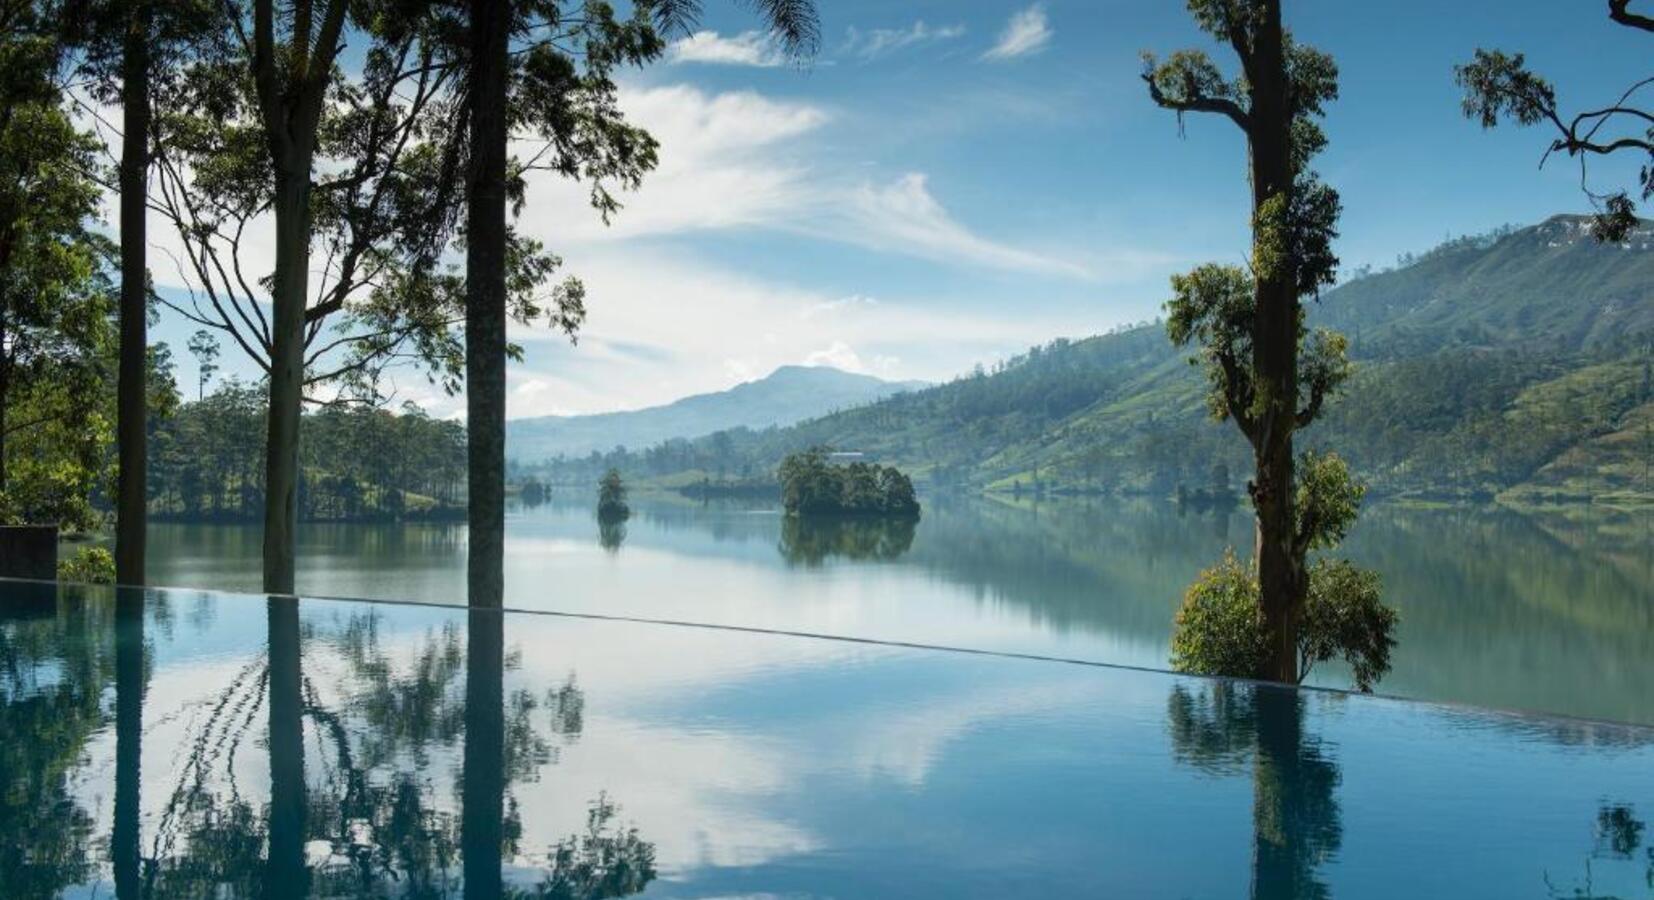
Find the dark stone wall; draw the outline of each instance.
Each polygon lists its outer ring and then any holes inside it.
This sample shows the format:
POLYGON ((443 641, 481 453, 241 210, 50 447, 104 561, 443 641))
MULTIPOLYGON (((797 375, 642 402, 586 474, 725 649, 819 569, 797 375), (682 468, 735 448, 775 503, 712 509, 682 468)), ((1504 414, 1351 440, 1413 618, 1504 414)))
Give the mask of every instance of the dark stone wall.
POLYGON ((57 554, 58 530, 56 526, 0 526, 0 577, 55 580, 57 576, 57 554))

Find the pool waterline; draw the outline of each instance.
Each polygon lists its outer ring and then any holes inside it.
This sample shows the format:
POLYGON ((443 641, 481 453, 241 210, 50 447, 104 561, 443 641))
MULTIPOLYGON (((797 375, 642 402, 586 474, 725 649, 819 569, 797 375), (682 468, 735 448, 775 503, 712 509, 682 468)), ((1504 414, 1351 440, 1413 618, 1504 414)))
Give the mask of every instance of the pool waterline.
MULTIPOLYGON (((1181 594, 1200 569, 1251 539, 1249 516, 1186 512, 1166 503, 1098 499, 1025 504, 958 498, 931 501, 917 527, 900 533, 851 528, 793 533, 777 512, 639 496, 625 534, 606 537, 588 505, 577 498, 512 511, 505 536, 508 606, 740 626, 1013 652, 1166 669, 1171 625, 1181 594)), ((1393 696, 1654 725, 1654 609, 1645 586, 1654 582, 1654 511, 1622 522, 1597 510, 1583 520, 1480 508, 1415 510, 1378 505, 1367 511, 1346 544, 1350 557, 1382 574, 1386 598, 1401 611, 1392 671, 1378 687, 1393 696)), ((316 525, 300 529, 298 586, 300 594, 463 603, 465 529, 415 524, 316 525)), ((150 576, 158 583, 257 592, 261 569, 257 526, 156 524, 151 531, 150 576)), ((1315 667, 1310 684, 1347 687, 1348 674, 1329 662, 1315 667)))
MULTIPOLYGON (((27 616, 0 603, 0 646, 14 663, 0 679, 0 711, 15 728, 31 710, 59 709, 54 740, 13 749, 68 761, 63 781, 7 815, 18 840, 53 832, 51 817, 79 811, 86 863, 56 890, 71 896, 122 880, 97 840, 124 811, 158 883, 183 891, 212 859, 215 884, 304 886, 314 895, 357 896, 351 859, 402 860, 378 875, 482 897, 500 894, 487 877, 528 888, 556 882, 558 848, 580 859, 578 834, 652 872, 616 887, 653 897, 1089 895, 1307 897, 1539 894, 1549 881, 1567 890, 1588 870, 1599 892, 1642 884, 1641 861, 1592 843, 1601 822, 1644 821, 1654 809, 1654 729, 1179 676, 1087 662, 1078 665, 802 636, 421 604, 66 587, 27 616), (239 822, 255 844, 227 857, 205 857, 211 822, 239 822), (521 836, 508 853, 481 852, 491 796, 499 799, 497 824, 521 836), (141 759, 122 757, 122 738, 142 737, 141 759), (196 759, 201 746, 230 746, 230 753, 196 759)), ((0 893, 18 878, 0 855, 0 893)))

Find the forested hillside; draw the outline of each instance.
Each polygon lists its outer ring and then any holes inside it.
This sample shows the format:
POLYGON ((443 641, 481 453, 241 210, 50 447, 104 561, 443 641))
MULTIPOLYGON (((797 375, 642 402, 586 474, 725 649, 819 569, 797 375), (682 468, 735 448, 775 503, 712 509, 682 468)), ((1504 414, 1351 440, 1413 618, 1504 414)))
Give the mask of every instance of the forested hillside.
MULTIPOLYGON (((1649 345, 1654 336, 1654 232, 1645 226, 1625 244, 1600 246, 1579 217, 1556 217, 1537 226, 1454 240, 1385 272, 1365 272, 1323 295, 1310 320, 1348 333, 1358 374, 1303 442, 1337 448, 1382 493, 1547 498, 1654 495, 1654 385, 1649 345)), ((696 441, 674 441, 601 461, 644 474, 687 480, 725 472, 760 480, 787 452, 814 445, 861 451, 914 473, 923 483, 995 488, 1159 493, 1200 486, 1250 468, 1241 437, 1207 418, 1201 373, 1168 340, 1159 322, 1081 340, 1056 340, 985 372, 781 429, 730 431, 696 441)), ((587 459, 548 466, 549 477, 583 477, 587 459)))

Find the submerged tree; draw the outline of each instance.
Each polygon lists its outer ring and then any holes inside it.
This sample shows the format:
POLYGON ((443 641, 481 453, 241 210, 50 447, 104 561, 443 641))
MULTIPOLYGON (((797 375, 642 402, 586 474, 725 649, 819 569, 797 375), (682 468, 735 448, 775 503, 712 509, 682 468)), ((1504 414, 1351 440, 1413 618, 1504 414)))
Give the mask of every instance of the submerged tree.
POLYGON ((1318 418, 1324 403, 1349 376, 1345 338, 1333 332, 1306 328, 1303 301, 1334 281, 1337 259, 1331 248, 1341 204, 1336 191, 1320 182, 1308 163, 1327 143, 1318 121, 1338 92, 1336 66, 1328 55, 1296 42, 1282 23, 1281 0, 1189 0, 1189 9, 1199 26, 1235 52, 1243 74, 1231 81, 1202 50, 1179 51, 1162 60, 1146 54, 1143 78, 1153 101, 1167 110, 1221 114, 1241 129, 1248 142, 1252 196, 1252 245, 1248 268, 1209 264, 1172 279, 1174 297, 1168 304, 1170 338, 1178 345, 1198 344, 1211 388, 1209 404, 1215 418, 1233 420, 1253 449, 1255 469, 1249 488, 1257 519, 1255 547, 1260 623, 1267 651, 1254 671, 1225 673, 1296 683, 1299 676, 1299 633, 1310 585, 1307 555, 1318 544, 1324 524, 1313 509, 1304 508, 1293 436, 1318 418))
MULTIPOLYGON (((1654 196, 1654 111, 1639 94, 1654 83, 1654 77, 1639 79, 1606 105, 1569 115, 1560 110, 1554 85, 1528 68, 1523 54, 1477 49, 1471 62, 1455 67, 1456 82, 1465 90, 1462 106, 1465 117, 1479 121, 1484 128, 1493 128, 1504 118, 1524 126, 1549 125, 1555 135, 1541 159, 1541 166, 1554 154, 1563 153, 1578 160, 1581 188, 1596 209, 1594 236, 1601 241, 1624 241, 1639 224, 1635 202, 1625 189, 1598 194, 1588 186, 1588 170, 1591 159, 1623 154, 1642 160, 1636 188, 1643 202, 1654 196)), ((1631 0, 1607 0, 1608 19, 1620 26, 1654 35, 1654 17, 1631 11, 1631 0)))

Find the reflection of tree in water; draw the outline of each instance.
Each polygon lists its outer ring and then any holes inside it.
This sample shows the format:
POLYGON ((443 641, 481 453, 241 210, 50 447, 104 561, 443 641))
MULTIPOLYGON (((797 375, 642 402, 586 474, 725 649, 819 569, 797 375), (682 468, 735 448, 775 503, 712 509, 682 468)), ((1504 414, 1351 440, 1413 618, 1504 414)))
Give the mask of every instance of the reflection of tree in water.
POLYGON ((1329 897, 1328 887, 1316 878, 1316 867, 1337 853, 1343 836, 1335 790, 1341 778, 1336 764, 1318 738, 1303 733, 1303 697, 1294 690, 1223 682, 1209 682, 1196 692, 1184 683, 1175 685, 1168 701, 1168 723, 1175 760, 1215 774, 1239 774, 1251 760, 1254 791, 1252 897, 1287 900, 1329 897))
POLYGON ((790 565, 818 566, 831 556, 860 561, 886 561, 895 559, 908 552, 913 542, 917 525, 917 520, 876 517, 816 518, 789 516, 783 518, 779 550, 790 565))
POLYGON ((92 871, 89 850, 95 822, 73 798, 71 778, 89 739, 107 720, 101 699, 112 673, 108 641, 111 631, 107 604, 89 602, 78 590, 58 603, 51 588, 38 601, 12 605, 20 586, 8 586, 4 612, 0 612, 0 897, 51 897, 65 887, 85 881, 92 871))
MULTIPOLYGON (((302 668, 296 603, 272 598, 268 652, 245 665, 206 709, 183 749, 181 774, 160 815, 147 865, 146 884, 160 895, 391 896, 448 896, 465 884, 481 897, 497 893, 501 854, 516 855, 523 825, 509 786, 532 778, 557 753, 548 736, 572 740, 582 726, 584 698, 573 678, 542 696, 524 689, 503 692, 503 673, 520 666, 520 653, 505 654, 500 640, 465 641, 454 624, 427 635, 413 652, 393 654, 382 645, 378 613, 353 616, 335 633, 306 635, 302 668), (237 756, 256 751, 255 737, 263 712, 269 719, 270 799, 264 809, 237 782, 237 756), (429 773, 437 751, 451 755, 460 742, 468 751, 452 782, 463 816, 439 803, 437 779, 429 773), (320 671, 342 663, 343 677, 320 679, 337 696, 327 696, 304 669, 320 671), (493 870, 495 890, 473 880, 472 872, 493 870), (491 814, 493 821, 481 842, 472 837, 491 814), (326 860, 315 862, 317 844, 327 846, 326 860), (479 688, 492 703, 474 704, 479 688)), ((606 872, 606 858, 652 859, 653 848, 631 832, 608 835, 609 810, 594 835, 617 843, 579 843, 590 851, 549 848, 548 855, 566 867, 601 852, 586 868, 606 872)), ((565 895, 569 897, 623 896, 618 893, 565 895)))
POLYGON ((1559 887, 1547 871, 1544 880, 1550 897, 1574 900, 1613 900, 1625 895, 1616 893, 1597 893, 1593 863, 1608 862, 1643 866, 1642 879, 1650 897, 1654 897, 1654 843, 1644 847, 1645 823, 1636 816, 1634 808, 1628 804, 1604 802, 1599 808, 1594 825, 1594 846, 1584 865, 1584 873, 1580 881, 1565 888, 1559 887))
POLYGON ((545 880, 524 895, 551 900, 603 900, 628 896, 642 891, 656 876, 654 865, 655 851, 652 843, 642 840, 636 828, 615 824, 617 808, 604 794, 588 809, 587 826, 585 833, 560 840, 551 851, 551 870, 545 880))
POLYGON ((611 553, 616 553, 622 547, 627 535, 627 525, 624 519, 599 517, 599 544, 605 550, 611 553))

